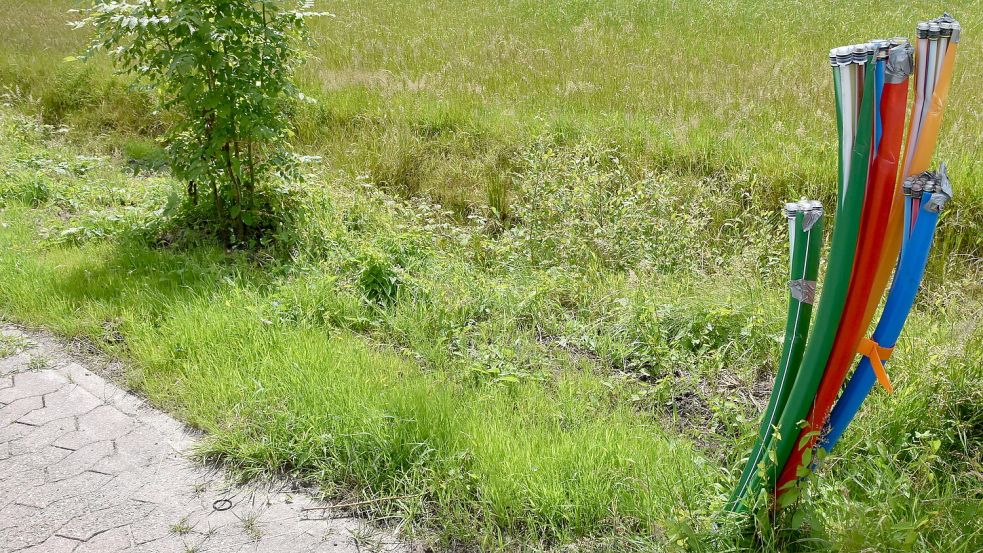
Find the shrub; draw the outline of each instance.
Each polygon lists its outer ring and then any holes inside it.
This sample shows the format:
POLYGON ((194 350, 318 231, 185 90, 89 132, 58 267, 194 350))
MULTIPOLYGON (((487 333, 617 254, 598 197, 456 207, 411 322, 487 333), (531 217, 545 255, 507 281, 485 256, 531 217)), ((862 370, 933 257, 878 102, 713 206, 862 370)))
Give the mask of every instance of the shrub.
POLYGON ((309 11, 312 1, 302 2, 289 9, 283 0, 135 0, 131 2, 97 0, 77 25, 94 27, 96 36, 85 57, 106 50, 119 70, 135 75, 158 91, 164 108, 177 115, 166 137, 171 168, 186 184, 191 203, 197 203, 200 189, 212 197, 212 214, 220 237, 229 244, 246 242, 265 235, 277 222, 268 220, 269 208, 284 202, 266 197, 282 189, 272 183, 300 179, 297 162, 288 147, 290 107, 294 100, 304 99, 293 84, 293 72, 302 56, 298 46, 304 39, 305 20, 320 13, 309 11))

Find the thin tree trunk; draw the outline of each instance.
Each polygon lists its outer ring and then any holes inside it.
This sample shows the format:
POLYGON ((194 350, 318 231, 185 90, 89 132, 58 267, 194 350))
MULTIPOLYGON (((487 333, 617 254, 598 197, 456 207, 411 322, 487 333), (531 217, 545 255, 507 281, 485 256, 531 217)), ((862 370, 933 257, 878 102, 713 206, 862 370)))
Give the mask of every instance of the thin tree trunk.
POLYGON ((253 143, 251 139, 247 143, 247 152, 249 167, 249 174, 250 174, 248 187, 251 195, 255 195, 256 182, 255 169, 255 161, 253 155, 253 143))
POLYGON ((226 173, 233 187, 239 212, 237 216, 233 218, 238 240, 244 240, 245 236, 244 224, 242 215, 245 208, 243 204, 242 197, 241 182, 235 172, 232 162, 231 145, 227 142, 223 145, 223 149, 226 165, 226 173))

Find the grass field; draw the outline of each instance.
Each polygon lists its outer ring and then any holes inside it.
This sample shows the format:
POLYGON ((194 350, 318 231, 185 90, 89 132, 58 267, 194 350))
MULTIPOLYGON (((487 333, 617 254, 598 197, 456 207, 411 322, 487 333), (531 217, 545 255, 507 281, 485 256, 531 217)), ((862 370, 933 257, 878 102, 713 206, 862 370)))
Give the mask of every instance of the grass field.
POLYGON ((84 42, 64 26, 69 1, 5 2, 0 24, 0 82, 9 88, 0 115, 0 316, 81 337, 129 362, 128 383, 211 436, 201 454, 249 476, 281 472, 315 481, 332 497, 398 499, 368 504, 361 513, 452 550, 695 551, 977 551, 983 548, 983 287, 980 164, 980 42, 972 38, 983 13, 972 1, 951 6, 966 30, 941 151, 952 165, 957 195, 933 256, 933 270, 890 366, 897 394, 875 393, 800 505, 804 518, 745 534, 717 517, 753 439, 781 345, 787 248, 780 202, 804 194, 831 198, 835 171, 832 101, 825 55, 829 46, 876 34, 899 34, 935 11, 932 5, 775 3, 519 2, 331 2, 335 17, 316 28, 316 57, 304 68, 303 85, 320 103, 298 114, 298 149, 324 155, 297 196, 303 208, 290 258, 226 251, 185 232, 163 207, 180 186, 161 171, 153 138, 160 129, 147 96, 112 75, 106 66, 61 63, 84 42))
MULTIPOLYGON (((806 195, 833 203, 836 140, 831 79, 826 57, 828 48, 877 36, 912 35, 915 21, 938 15, 935 2, 833 2, 815 10, 809 2, 573 0, 486 2, 403 2, 338 0, 324 5, 338 16, 317 23, 314 52, 301 77, 306 92, 321 101, 298 115, 298 143, 306 152, 322 154, 328 162, 404 195, 426 194, 462 214, 487 204, 508 215, 513 174, 524 151, 544 141, 561 148, 585 144, 617 147, 632 172, 667 171, 688 179, 722 174, 736 181, 733 199, 771 210, 788 198, 806 195)), ((153 154, 151 137, 159 127, 142 94, 129 93, 104 65, 86 66, 61 62, 82 49, 87 36, 64 25, 78 0, 1 1, 0 84, 13 88, 18 102, 55 124, 65 122, 78 133, 136 158, 153 154)), ((983 250, 983 147, 977 137, 983 135, 983 49, 973 29, 983 27, 983 13, 977 0, 960 0, 946 5, 966 27, 938 157, 949 162, 959 196, 947 218, 944 251, 979 257, 983 250)))

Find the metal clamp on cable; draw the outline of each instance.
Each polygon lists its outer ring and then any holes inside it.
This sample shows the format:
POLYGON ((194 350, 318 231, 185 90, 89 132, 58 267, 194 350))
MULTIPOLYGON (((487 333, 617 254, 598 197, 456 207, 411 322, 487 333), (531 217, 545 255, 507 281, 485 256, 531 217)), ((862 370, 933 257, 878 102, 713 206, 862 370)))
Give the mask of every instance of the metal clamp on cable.
POLYGON ((817 200, 810 200, 804 199, 799 201, 800 210, 803 211, 803 221, 802 226, 803 230, 807 232, 811 230, 814 226, 824 214, 824 210, 821 202, 817 200))
POLYGON ((922 208, 932 212, 939 213, 945 205, 952 197, 952 188, 946 172, 946 164, 942 163, 936 175, 936 181, 931 196, 922 208))
POLYGON ((792 298, 802 303, 810 305, 814 304, 817 282, 812 280, 799 279, 789 281, 790 294, 792 298))

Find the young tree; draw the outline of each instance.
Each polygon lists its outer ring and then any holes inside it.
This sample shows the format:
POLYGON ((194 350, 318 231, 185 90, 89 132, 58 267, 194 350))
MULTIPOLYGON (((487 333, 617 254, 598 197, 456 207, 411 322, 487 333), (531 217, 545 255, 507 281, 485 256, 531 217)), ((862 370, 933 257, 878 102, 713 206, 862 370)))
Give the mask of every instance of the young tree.
POLYGON ((212 210, 219 235, 228 243, 242 243, 261 233, 276 205, 277 183, 298 179, 300 174, 289 144, 289 113, 293 101, 303 98, 293 83, 293 73, 301 58, 300 46, 305 38, 305 20, 325 14, 312 11, 313 0, 290 3, 285 0, 96 0, 76 26, 95 28, 95 37, 85 57, 105 50, 120 71, 136 75, 157 89, 163 108, 176 115, 165 139, 173 173, 186 182, 190 201, 197 204, 200 191, 211 196, 212 210))

